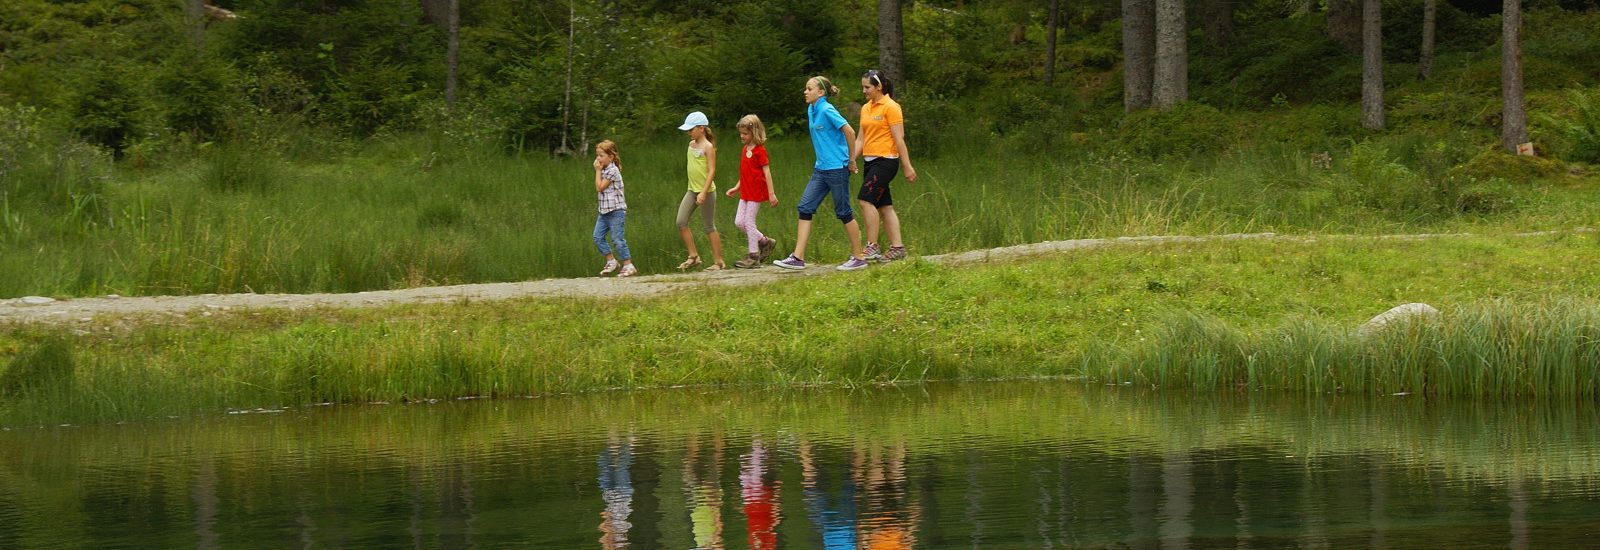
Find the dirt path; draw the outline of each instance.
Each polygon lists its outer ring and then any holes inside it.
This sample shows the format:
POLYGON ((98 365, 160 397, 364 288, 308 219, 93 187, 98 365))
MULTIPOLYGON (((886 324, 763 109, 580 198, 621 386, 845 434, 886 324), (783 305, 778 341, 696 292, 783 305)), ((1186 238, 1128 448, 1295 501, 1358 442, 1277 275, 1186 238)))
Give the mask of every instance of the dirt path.
MULTIPOLYGON (((650 296, 709 287, 758 285, 786 278, 835 274, 832 264, 815 266, 795 273, 768 265, 758 269, 641 276, 623 279, 611 278, 550 279, 526 282, 474 284, 338 294, 243 294, 137 297, 101 297, 58 300, 34 297, 0 300, 0 323, 19 324, 42 323, 52 324, 88 322, 101 315, 211 315, 215 312, 260 309, 357 308, 401 304, 502 300, 535 297, 627 297, 650 296)), ((1469 234, 1429 234, 1378 236, 1281 236, 1270 232, 1199 237, 1171 236, 1129 237, 1056 241, 921 257, 942 266, 1012 260, 1017 258, 1110 246, 1236 240, 1314 241, 1320 239, 1428 239, 1473 236, 1469 234)), ((1567 232, 1518 233, 1510 236, 1537 236, 1567 232)))

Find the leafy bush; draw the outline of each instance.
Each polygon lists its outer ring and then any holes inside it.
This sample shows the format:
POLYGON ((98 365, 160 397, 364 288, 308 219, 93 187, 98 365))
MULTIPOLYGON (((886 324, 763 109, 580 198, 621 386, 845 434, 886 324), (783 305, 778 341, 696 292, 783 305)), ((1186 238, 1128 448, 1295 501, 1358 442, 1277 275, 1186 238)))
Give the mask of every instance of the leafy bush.
POLYGON ((1179 104, 1165 111, 1147 110, 1131 113, 1123 120, 1118 136, 1124 147, 1139 154, 1155 157, 1225 151, 1235 140, 1234 124, 1227 115, 1213 107, 1192 102, 1179 104))
POLYGON ((1496 146, 1484 150, 1469 161, 1454 170, 1454 174, 1480 180, 1501 179, 1520 182, 1530 181, 1539 178, 1548 177, 1561 173, 1562 167, 1559 162, 1549 158, 1509 154, 1496 146))
POLYGON ((1561 141, 1561 148, 1558 152, 1561 157, 1568 160, 1600 164, 1600 87, 1592 90, 1574 89, 1567 91, 1571 108, 1569 118, 1552 115, 1541 116, 1539 120, 1552 129, 1561 141))

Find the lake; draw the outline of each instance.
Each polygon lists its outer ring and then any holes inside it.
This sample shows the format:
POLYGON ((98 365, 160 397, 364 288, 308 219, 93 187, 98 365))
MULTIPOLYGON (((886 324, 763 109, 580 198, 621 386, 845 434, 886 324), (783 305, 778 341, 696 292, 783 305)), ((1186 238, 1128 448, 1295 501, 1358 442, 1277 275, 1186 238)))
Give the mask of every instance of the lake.
POLYGON ((1512 547, 1517 548, 1591 546, 1600 532, 1600 417, 1592 405, 1427 400, 1420 396, 1351 397, 1248 393, 1210 395, 1043 380, 855 389, 698 388, 426 403, 320 406, 97 426, 13 427, 0 434, 0 547, 201 548, 223 547, 850 548, 1512 547))

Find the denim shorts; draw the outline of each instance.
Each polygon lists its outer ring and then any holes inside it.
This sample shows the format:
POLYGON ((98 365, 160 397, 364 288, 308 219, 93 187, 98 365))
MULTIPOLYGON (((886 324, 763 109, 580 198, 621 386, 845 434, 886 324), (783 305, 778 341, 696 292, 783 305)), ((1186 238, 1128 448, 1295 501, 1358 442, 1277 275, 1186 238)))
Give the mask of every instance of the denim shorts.
POLYGON ((845 168, 826 170, 816 169, 807 184, 797 209, 800 220, 811 220, 825 196, 832 195, 836 216, 843 224, 853 221, 853 211, 850 201, 849 186, 850 172, 845 168))

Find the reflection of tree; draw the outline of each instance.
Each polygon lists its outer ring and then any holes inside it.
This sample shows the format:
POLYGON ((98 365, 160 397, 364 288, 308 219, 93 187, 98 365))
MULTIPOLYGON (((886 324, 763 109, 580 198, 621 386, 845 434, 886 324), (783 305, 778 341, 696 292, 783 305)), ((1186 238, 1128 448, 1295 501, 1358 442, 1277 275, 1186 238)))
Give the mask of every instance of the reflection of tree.
POLYGON ((722 513, 722 492, 720 482, 720 467, 724 445, 723 439, 720 433, 711 436, 711 448, 708 452, 710 457, 701 458, 700 434, 693 434, 687 439, 684 473, 685 486, 688 490, 687 498, 690 511, 690 517, 696 548, 716 550, 724 548, 722 513))
POLYGON ((629 545, 628 533, 632 525, 629 521, 634 490, 630 472, 632 464, 634 440, 632 436, 622 437, 612 434, 608 439, 608 444, 597 456, 598 481, 605 506, 601 513, 601 522, 599 526, 602 535, 599 541, 605 549, 623 548, 629 545))
POLYGON ((1187 549, 1194 530, 1191 517, 1194 506, 1194 491, 1193 466, 1187 453, 1172 452, 1164 454, 1162 466, 1163 497, 1160 512, 1161 524, 1159 529, 1161 548, 1166 549, 1187 549))
POLYGON ((768 451, 759 437, 753 440, 751 452, 743 457, 743 467, 741 473, 741 491, 748 528, 748 544, 751 549, 771 550, 777 547, 777 535, 776 528, 780 519, 779 502, 777 497, 780 484, 769 476, 768 451))

